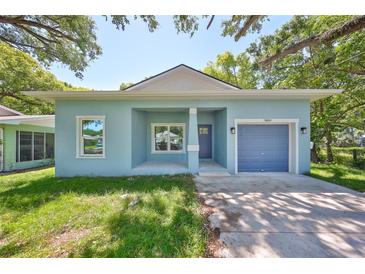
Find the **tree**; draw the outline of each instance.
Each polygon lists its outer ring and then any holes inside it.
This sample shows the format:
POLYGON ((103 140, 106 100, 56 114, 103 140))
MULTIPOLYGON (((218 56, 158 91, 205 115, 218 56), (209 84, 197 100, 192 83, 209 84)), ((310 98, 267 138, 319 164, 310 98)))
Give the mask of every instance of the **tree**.
POLYGON ((45 70, 40 64, 27 54, 11 47, 4 43, 0 42, 0 103, 25 113, 30 113, 49 114, 54 112, 54 108, 53 104, 44 102, 22 94, 21 91, 28 90, 84 90, 81 88, 75 88, 65 83, 60 81, 51 73, 45 70))
MULTIPOLYGON (((338 38, 335 43, 314 44, 302 50, 275 61, 269 71, 260 69, 258 72, 266 88, 333 88, 345 90, 342 94, 323 99, 311 104, 311 138, 317 146, 313 152, 314 159, 318 158, 318 145, 325 144, 328 162, 333 161, 332 144, 334 140, 334 133, 343 131, 346 127, 363 128, 365 97, 365 78, 361 72, 365 69, 365 31, 357 31, 345 37, 338 38)), ((261 37, 258 43, 253 43, 247 51, 258 63, 264 57, 275 51, 280 52, 295 41, 299 41, 306 37, 323 32, 327 29, 333 29, 335 25, 343 25, 353 17, 347 16, 295 16, 288 23, 284 25, 274 34, 261 37)))
MULTIPOLYGON (((297 40, 287 39, 281 40, 282 46, 278 48, 274 48, 259 60, 258 64, 263 67, 270 68, 274 62, 289 55, 294 54, 303 49, 311 46, 328 44, 336 41, 341 38, 364 29, 365 27, 365 15, 360 16, 327 16, 329 24, 319 27, 314 28, 312 33, 307 33, 303 32, 301 37, 297 36, 297 40)), ((223 36, 231 36, 237 42, 248 33, 260 33, 263 23, 270 18, 265 15, 234 15, 227 19, 223 20, 221 27, 223 36)), ((174 16, 174 23, 178 32, 189 33, 192 37, 199 27, 200 21, 208 18, 210 16, 183 16, 174 16)), ((298 26, 288 24, 286 29, 281 28, 281 31, 285 31, 290 32, 298 26)), ((206 29, 209 29, 215 17, 214 15, 209 18, 206 29)), ((314 18, 318 18, 318 16, 311 16, 314 18)), ((362 70, 361 73, 365 74, 362 70)))
POLYGON ((121 83, 119 89, 120 90, 122 91, 123 90, 133 85, 133 83, 121 83))
MULTIPOLYGON (((71 70, 75 72, 76 76, 82 78, 82 73, 91 61, 97 58, 103 52, 97 42, 95 21, 89 16, 53 16, 23 15, 21 16, 0 16, 0 40, 10 46, 29 54, 36 59, 43 65, 47 67, 52 63, 59 62, 65 65, 71 70)), ((130 24, 130 19, 126 16, 111 16, 113 24, 119 29, 125 30, 126 25, 130 24)), ((156 30, 158 23, 153 16, 133 16, 134 19, 140 18, 147 23, 150 31, 156 30)))
POLYGON ((251 89, 257 87, 257 78, 253 69, 253 66, 249 58, 246 53, 242 53, 235 56, 230 52, 225 52, 222 54, 218 55, 214 62, 208 62, 207 66, 203 70, 205 73, 242 88, 251 89))

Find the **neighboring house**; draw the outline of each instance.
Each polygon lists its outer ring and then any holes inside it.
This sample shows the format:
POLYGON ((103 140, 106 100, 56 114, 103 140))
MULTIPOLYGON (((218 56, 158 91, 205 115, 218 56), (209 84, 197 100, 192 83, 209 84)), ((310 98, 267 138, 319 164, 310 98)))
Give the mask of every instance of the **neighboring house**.
POLYGON ((4 106, 0 105, 0 171, 8 171, 31 168, 47 165, 53 162, 54 156, 54 115, 25 115, 17 111, 11 109, 4 106))
POLYGON ((288 172, 300 174, 310 171, 310 101, 342 92, 338 90, 312 90, 308 89, 296 90, 245 90, 212 77, 185 65, 180 65, 129 87, 123 91, 51 92, 32 91, 25 94, 56 101, 56 176, 88 175, 93 176, 108 176, 189 173, 197 173, 203 171, 221 171, 230 173, 260 171, 288 172))

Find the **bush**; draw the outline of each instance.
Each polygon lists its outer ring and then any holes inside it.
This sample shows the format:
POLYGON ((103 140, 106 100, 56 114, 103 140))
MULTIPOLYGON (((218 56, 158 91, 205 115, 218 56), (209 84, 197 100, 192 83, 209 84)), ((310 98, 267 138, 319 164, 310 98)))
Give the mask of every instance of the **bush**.
MULTIPOLYGON (((333 147, 333 151, 334 161, 335 163, 344 165, 350 167, 354 167, 358 168, 365 169, 365 147, 333 147), (352 151, 356 151, 357 158, 355 161, 354 156, 354 152, 352 151)), ((325 150, 321 150, 320 157, 322 159, 326 159, 326 152, 325 150)))

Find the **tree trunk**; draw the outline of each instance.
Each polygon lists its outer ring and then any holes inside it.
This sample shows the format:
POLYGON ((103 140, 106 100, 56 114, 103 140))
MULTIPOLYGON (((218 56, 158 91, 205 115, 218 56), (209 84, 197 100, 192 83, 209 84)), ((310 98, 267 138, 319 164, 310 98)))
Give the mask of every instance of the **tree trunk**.
POLYGON ((358 150, 354 149, 352 151, 353 158, 353 162, 355 166, 358 162, 358 158, 357 151, 358 150))
POLYGON ((318 163, 319 161, 318 150, 317 152, 316 142, 315 144, 314 142, 313 147, 311 150, 311 161, 315 163, 318 163))
POLYGON ((333 163, 333 156, 332 147, 331 147, 333 139, 332 137, 332 133, 330 129, 327 129, 326 132, 326 146, 327 158, 327 162, 331 163, 332 161, 333 163))

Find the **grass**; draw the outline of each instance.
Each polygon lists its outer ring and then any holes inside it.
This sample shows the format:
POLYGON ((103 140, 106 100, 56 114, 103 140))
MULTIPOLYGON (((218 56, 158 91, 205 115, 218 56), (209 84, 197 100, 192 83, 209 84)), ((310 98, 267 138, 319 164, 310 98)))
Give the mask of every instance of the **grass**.
POLYGON ((339 164, 319 164, 311 163, 311 171, 309 175, 316 178, 333 183, 361 192, 365 192, 365 169, 359 169, 339 164))
POLYGON ((0 257, 195 257, 204 256, 207 234, 204 228, 204 219, 200 213, 198 200, 194 191, 194 184, 191 176, 172 176, 101 178, 78 177, 74 178, 54 178, 54 168, 0 176, 0 257), (135 206, 129 208, 128 204, 139 196, 140 202, 135 206))
MULTIPOLYGON (((361 169, 365 169, 365 147, 333 147, 333 150, 334 162, 342 165, 361 169), (356 150, 357 152, 358 157, 357 162, 354 162, 353 155, 353 150, 356 150)), ((320 152, 320 158, 323 160, 327 159, 326 158, 326 152, 323 148, 320 152)))

